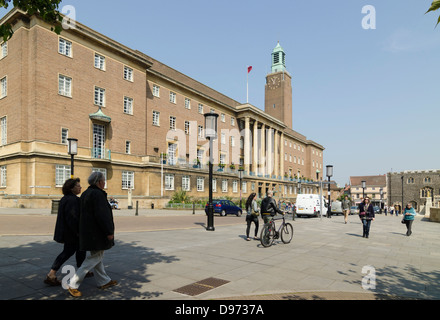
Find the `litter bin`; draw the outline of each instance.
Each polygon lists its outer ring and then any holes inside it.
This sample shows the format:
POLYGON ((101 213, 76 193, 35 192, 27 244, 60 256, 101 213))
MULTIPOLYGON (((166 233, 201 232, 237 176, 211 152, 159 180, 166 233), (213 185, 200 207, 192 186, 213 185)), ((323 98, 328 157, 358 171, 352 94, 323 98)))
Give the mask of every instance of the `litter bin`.
POLYGON ((151 203, 151 209, 154 209, 154 203, 151 203))
POLYGON ((51 214, 58 214, 58 211, 60 200, 52 200, 52 205, 51 214))

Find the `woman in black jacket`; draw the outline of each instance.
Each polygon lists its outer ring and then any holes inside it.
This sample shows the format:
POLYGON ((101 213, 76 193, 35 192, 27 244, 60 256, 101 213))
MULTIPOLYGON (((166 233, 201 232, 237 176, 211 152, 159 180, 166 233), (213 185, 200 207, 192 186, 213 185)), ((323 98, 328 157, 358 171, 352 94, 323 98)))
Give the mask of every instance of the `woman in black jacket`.
POLYGON ((72 255, 76 253, 76 257, 77 267, 80 267, 86 256, 86 252, 79 250, 79 225, 80 203, 79 197, 77 195, 81 193, 80 179, 70 179, 65 182, 62 189, 64 195, 60 201, 55 229, 54 238, 56 242, 64 244, 64 249, 55 260, 49 273, 43 283, 53 286, 60 286, 62 282, 57 279, 56 274, 61 267, 72 255))
POLYGON ((359 206, 359 216, 362 222, 363 226, 363 237, 365 238, 369 238, 369 234, 371 223, 371 221, 374 221, 375 217, 374 209, 370 202, 370 199, 366 196, 364 200, 359 206))

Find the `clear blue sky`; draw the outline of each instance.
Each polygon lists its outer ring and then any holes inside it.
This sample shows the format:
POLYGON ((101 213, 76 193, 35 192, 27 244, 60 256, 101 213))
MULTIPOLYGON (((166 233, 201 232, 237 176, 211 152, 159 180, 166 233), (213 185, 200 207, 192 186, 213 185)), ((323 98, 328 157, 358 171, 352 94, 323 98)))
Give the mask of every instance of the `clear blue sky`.
POLYGON ((248 65, 254 66, 249 79, 250 93, 249 102, 259 108, 264 109, 264 91, 265 77, 270 70, 271 52, 279 40, 287 55, 287 69, 293 76, 293 129, 325 146, 324 165, 334 164, 334 179, 342 185, 348 182, 350 176, 384 174, 390 171, 440 169, 440 26, 435 28, 439 13, 424 14, 433 0, 339 0, 335 1, 321 0, 310 1, 304 0, 218 0, 104 1, 64 0, 61 5, 74 5, 78 21, 131 48, 137 49, 236 100, 246 103, 246 69, 248 65), (362 9, 365 5, 373 5, 376 10, 376 30, 364 30, 361 23, 363 18, 362 9))

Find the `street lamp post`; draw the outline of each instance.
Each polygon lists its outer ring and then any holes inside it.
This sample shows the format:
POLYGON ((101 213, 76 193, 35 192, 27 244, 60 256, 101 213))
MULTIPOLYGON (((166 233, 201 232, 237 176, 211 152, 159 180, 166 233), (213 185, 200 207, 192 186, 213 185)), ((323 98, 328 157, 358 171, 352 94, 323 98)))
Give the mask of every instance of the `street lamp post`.
POLYGON ((213 169, 213 140, 217 138, 217 119, 219 115, 215 113, 208 113, 204 114, 205 120, 205 138, 209 140, 209 150, 210 154, 209 165, 209 199, 208 206, 207 231, 215 231, 214 224, 214 217, 213 206, 212 191, 213 169))
POLYGON ((239 176, 240 190, 240 208, 242 208, 242 178, 244 170, 241 166, 238 171, 239 172, 239 176))
POLYGON ((365 191, 366 185, 366 181, 362 181, 361 184, 362 184, 363 194, 363 200, 365 197, 365 191))
POLYGON ((333 167, 332 165, 328 165, 326 168, 326 175, 328 178, 328 183, 329 181, 328 188, 328 208, 327 217, 330 218, 331 218, 331 188, 330 186, 331 178, 333 175, 333 167))
POLYGON ((68 138, 68 153, 71 157, 71 179, 75 178, 74 177, 74 156, 78 154, 78 139, 70 138, 68 138))
POLYGON ((383 201, 383 188, 380 188, 380 213, 382 213, 383 201))

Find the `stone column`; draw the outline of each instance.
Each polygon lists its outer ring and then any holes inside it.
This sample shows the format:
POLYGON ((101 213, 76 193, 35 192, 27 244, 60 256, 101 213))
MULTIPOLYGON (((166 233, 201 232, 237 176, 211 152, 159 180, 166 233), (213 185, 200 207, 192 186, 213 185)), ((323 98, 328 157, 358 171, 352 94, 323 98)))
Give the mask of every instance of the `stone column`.
POLYGON ((280 157, 279 150, 279 138, 278 131, 274 129, 274 174, 278 179, 279 173, 279 161, 280 157))
POLYGON ((280 141, 280 174, 283 178, 285 173, 284 168, 284 149, 284 134, 285 133, 281 132, 280 141))
POLYGON ((273 173, 274 166, 273 165, 273 129, 271 128, 269 128, 267 132, 267 137, 266 160, 267 158, 266 164, 267 162, 266 170, 266 174, 268 174, 270 178, 273 173))
POLYGON ((266 127, 265 129, 265 125, 263 122, 261 129, 261 144, 260 157, 259 162, 260 160, 260 172, 264 177, 266 170, 265 171, 266 164, 266 152, 265 135, 266 127))
POLYGON ((248 174, 250 170, 250 119, 249 117, 245 117, 245 126, 244 145, 244 169, 248 174))
POLYGON ((258 173, 258 121, 255 120, 254 122, 253 131, 253 153, 252 166, 252 170, 256 176, 258 173))

